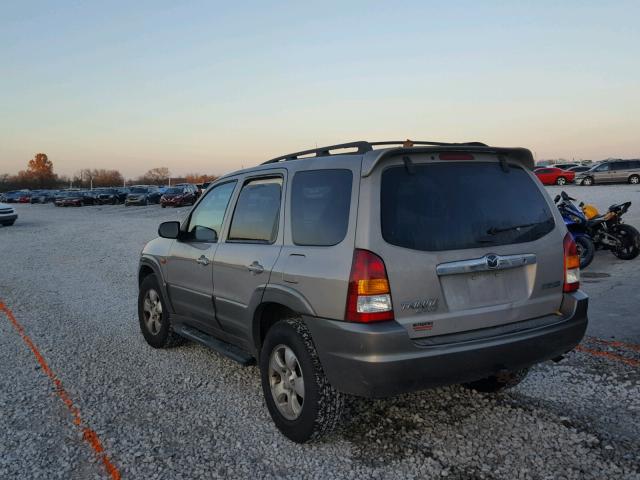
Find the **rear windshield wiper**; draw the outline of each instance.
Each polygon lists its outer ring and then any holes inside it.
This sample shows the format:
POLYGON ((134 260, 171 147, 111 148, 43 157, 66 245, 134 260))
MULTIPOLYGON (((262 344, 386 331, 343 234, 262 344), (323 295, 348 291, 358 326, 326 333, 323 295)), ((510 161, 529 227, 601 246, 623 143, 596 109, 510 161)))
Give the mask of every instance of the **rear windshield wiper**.
POLYGON ((489 235, 497 235, 495 234, 516 230, 520 230, 520 229, 532 227, 548 223, 548 219, 544 221, 531 223, 516 225, 508 227, 503 228, 491 227, 485 232, 489 235))

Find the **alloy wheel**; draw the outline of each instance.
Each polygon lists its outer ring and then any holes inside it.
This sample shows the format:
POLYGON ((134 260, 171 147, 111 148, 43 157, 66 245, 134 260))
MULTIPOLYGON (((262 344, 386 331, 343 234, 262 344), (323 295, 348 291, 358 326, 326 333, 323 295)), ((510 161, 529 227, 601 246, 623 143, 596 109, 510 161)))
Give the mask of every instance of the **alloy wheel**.
POLYGON ((280 344, 274 348, 270 356, 268 370, 271 393, 276 406, 281 414, 288 420, 294 420, 298 418, 302 411, 304 403, 304 380, 300 364, 295 354, 292 349, 285 345, 280 344))
POLYGON ((160 331, 162 327, 162 305, 159 294, 153 289, 149 289, 145 295, 143 303, 144 321, 148 331, 153 335, 157 335, 160 331))

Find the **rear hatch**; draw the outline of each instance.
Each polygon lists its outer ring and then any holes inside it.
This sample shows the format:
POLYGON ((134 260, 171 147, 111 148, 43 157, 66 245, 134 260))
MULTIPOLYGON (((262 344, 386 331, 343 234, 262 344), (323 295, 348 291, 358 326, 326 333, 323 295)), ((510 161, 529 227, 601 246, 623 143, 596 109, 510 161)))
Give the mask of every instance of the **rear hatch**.
POLYGON ((501 163, 494 154, 412 155, 410 159, 391 158, 363 180, 371 197, 370 213, 373 225, 362 246, 380 255, 385 262, 390 284, 395 319, 406 328, 412 338, 452 334, 513 323, 552 315, 558 311, 562 298, 563 264, 563 228, 558 228, 553 206, 543 188, 525 168, 516 164, 501 163))

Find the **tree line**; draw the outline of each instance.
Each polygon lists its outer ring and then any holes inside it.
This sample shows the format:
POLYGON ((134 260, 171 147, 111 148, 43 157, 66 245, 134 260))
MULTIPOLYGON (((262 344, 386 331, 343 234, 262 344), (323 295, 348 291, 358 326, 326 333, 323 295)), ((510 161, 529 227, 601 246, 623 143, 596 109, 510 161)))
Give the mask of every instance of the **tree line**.
MULTIPOLYGON (((54 172, 53 163, 45 153, 36 153, 34 158, 28 161, 26 169, 19 171, 17 175, 0 174, 0 192, 9 190, 30 189, 53 189, 73 187, 78 188, 119 187, 125 185, 125 177, 116 169, 83 169, 71 176, 58 175, 54 172)), ((210 174, 192 173, 179 177, 172 177, 168 167, 157 167, 149 170, 139 177, 127 180, 126 184, 164 185, 182 183, 201 183, 214 180, 218 177, 210 174)))

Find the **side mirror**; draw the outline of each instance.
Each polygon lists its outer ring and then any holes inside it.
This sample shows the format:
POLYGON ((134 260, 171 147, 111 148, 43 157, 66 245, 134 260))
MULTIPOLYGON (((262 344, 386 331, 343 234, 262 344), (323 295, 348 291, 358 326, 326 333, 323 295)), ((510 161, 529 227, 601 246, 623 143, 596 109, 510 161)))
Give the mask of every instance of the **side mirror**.
POLYGON ((560 195, 556 195, 554 199, 554 203, 558 203, 558 201, 559 201, 561 197, 560 195))
POLYGON ((180 223, 177 221, 168 221, 160 224, 158 230, 158 235, 163 238, 173 239, 177 239, 179 235, 180 229, 180 223))

